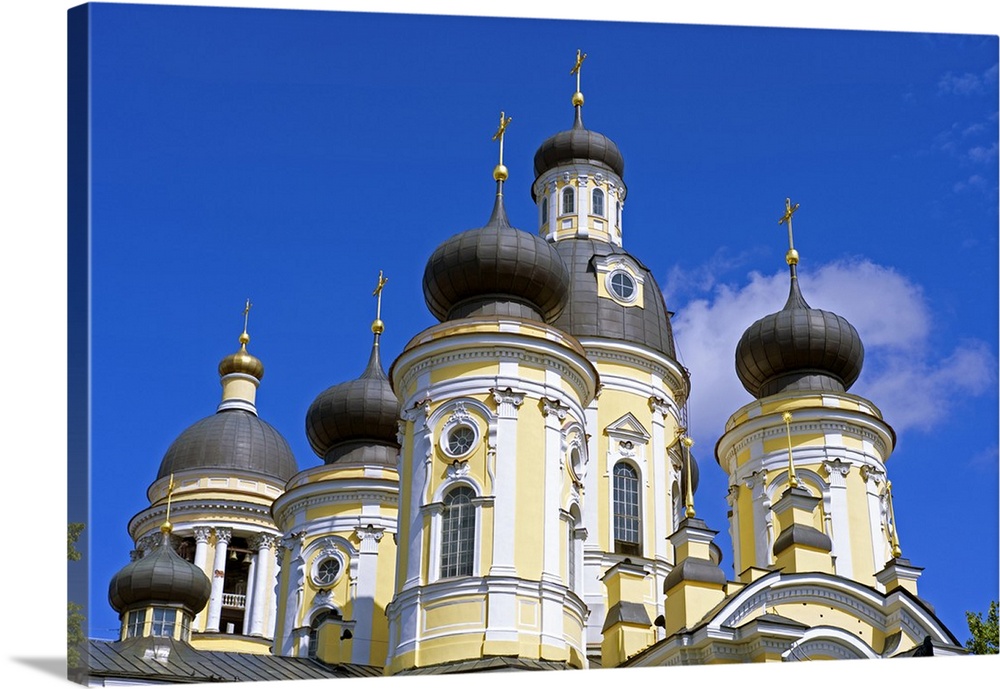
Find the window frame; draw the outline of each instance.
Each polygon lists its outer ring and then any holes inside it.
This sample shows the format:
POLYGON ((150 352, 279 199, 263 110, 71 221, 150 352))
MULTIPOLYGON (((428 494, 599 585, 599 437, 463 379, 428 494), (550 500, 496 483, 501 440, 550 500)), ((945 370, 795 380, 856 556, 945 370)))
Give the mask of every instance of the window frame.
POLYGON ((616 462, 612 470, 612 516, 614 549, 615 553, 642 556, 642 523, 641 478, 639 469, 630 462, 621 460, 616 462), (623 476, 626 471, 630 476, 623 476), (635 541, 629 538, 634 535, 635 541))
POLYGON ((560 205, 561 215, 567 215, 575 213, 575 194, 573 188, 568 185, 562 188, 560 205))
POLYGON ((591 214, 603 218, 605 217, 605 192, 600 188, 596 188, 592 190, 591 199, 591 214))
POLYGON ((478 522, 476 501, 477 495, 474 488, 464 483, 459 483, 447 491, 442 498, 442 510, 440 528, 440 551, 438 569, 440 579, 474 576, 476 569, 475 564, 478 522))

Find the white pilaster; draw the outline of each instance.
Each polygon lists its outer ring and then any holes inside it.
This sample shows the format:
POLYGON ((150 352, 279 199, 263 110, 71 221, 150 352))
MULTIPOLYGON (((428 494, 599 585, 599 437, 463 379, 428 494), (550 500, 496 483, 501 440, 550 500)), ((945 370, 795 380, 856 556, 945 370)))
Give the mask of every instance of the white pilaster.
POLYGON ((509 387, 503 390, 491 389, 497 408, 497 437, 496 478, 493 532, 493 560, 490 575, 516 576, 515 559, 515 526, 517 514, 517 413, 524 400, 524 393, 516 392, 509 387))
MULTIPOLYGON (((249 565, 247 581, 244 604, 244 612, 242 633, 248 636, 251 632, 253 609, 257 598, 256 591, 255 579, 257 571, 257 563, 259 558, 255 554, 250 556, 251 560, 249 565)), ((255 539, 250 539, 250 546, 252 549, 255 539)))
POLYGON ((886 539, 883 530, 882 501, 882 490, 886 477, 885 473, 875 468, 866 465, 861 468, 861 476, 865 480, 868 509, 868 516, 872 548, 871 574, 873 575, 884 567, 886 560, 886 539))
POLYGON ((355 528, 355 535, 360 541, 357 572, 357 585, 353 617, 355 621, 353 636, 351 662, 366 665, 374 664, 375 660, 371 658, 371 644, 373 636, 373 625, 375 613, 375 599, 378 576, 378 546, 384 534, 385 528, 368 526, 355 528))
POLYGON ((834 557, 836 573, 841 576, 861 581, 866 573, 854 572, 850 543, 850 532, 846 478, 852 465, 837 459, 823 461, 822 466, 828 477, 830 500, 829 516, 831 520, 831 529, 832 553, 834 557))
POLYGON ((286 574, 287 585, 282 624, 282 638, 275 643, 275 647, 280 649, 280 655, 287 656, 296 655, 297 637, 294 632, 299 616, 304 595, 305 563, 301 553, 304 539, 304 531, 286 535, 283 540, 288 551, 289 568, 286 574))

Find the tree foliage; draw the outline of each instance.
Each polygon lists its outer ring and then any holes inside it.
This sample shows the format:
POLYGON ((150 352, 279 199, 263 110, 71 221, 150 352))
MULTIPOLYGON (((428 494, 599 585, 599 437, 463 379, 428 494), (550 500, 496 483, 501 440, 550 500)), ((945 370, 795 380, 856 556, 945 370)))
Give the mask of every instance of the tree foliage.
POLYGON ((970 653, 979 655, 992 654, 998 654, 998 614, 998 600, 990 601, 988 612, 984 621, 982 613, 966 612, 967 622, 972 636, 966 643, 965 647, 970 653))
MULTIPOLYGON (((79 666, 81 659, 80 648, 86 640, 83 629, 84 618, 81 605, 68 600, 67 637, 67 665, 71 670, 79 666)), ((82 553, 74 546, 84 528, 84 523, 68 523, 68 561, 79 561, 82 557, 82 553)))

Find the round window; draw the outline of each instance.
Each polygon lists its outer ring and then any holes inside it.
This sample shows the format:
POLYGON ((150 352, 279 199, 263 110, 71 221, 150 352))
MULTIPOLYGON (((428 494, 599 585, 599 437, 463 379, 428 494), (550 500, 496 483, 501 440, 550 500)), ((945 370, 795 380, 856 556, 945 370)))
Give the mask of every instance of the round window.
POLYGON ((476 439, 476 433, 472 427, 465 425, 459 425, 452 429, 448 434, 446 444, 448 454, 452 456, 460 456, 469 452, 475 443, 476 439))
POLYGON ((617 271, 611 274, 609 281, 609 287, 614 296, 623 301, 631 301, 635 298, 637 289, 635 281, 633 277, 624 271, 617 271))
POLYGON ((334 557, 327 557, 319 562, 316 568, 316 572, 314 578, 317 584, 324 586, 332 584, 339 573, 341 565, 339 560, 334 557))

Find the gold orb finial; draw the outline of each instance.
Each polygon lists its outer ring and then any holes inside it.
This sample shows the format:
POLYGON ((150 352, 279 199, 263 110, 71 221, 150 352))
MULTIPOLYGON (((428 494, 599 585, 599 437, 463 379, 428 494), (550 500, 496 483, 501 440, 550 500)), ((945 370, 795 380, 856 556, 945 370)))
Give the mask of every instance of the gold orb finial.
POLYGON ((508 169, 504 164, 499 164, 494 168, 493 175, 494 180, 500 182, 508 180, 508 169))
POLYGON ((582 92, 578 91, 573 94, 572 99, 572 105, 575 107, 584 105, 584 97, 582 92))
POLYGON ((384 322, 380 319, 376 318, 371 325, 371 329, 374 334, 379 335, 384 332, 384 322))

